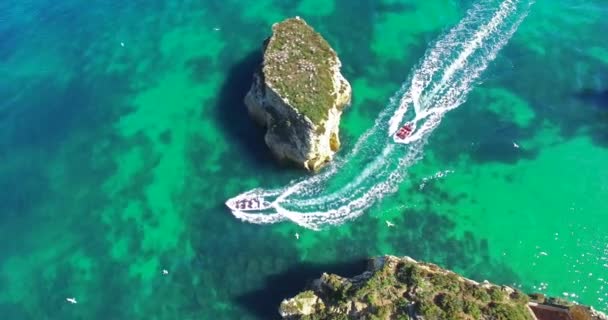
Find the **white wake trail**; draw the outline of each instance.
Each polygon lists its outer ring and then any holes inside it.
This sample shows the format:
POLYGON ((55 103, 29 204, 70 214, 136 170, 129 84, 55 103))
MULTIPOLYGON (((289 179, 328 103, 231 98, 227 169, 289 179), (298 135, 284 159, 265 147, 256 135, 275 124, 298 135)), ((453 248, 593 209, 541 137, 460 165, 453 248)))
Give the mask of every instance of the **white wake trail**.
POLYGON ((437 71, 442 67, 442 62, 447 61, 457 49, 463 47, 463 43, 458 40, 466 36, 467 28, 477 23, 483 19, 483 15, 492 9, 486 9, 482 3, 478 4, 474 4, 472 8, 468 10, 465 16, 458 25, 452 28, 447 34, 437 41, 433 47, 429 50, 428 57, 424 59, 419 69, 427 72, 416 72, 412 78, 411 85, 411 98, 416 112, 420 112, 420 96, 423 90, 429 85, 437 71))
POLYGON ((464 19, 431 47, 409 81, 405 83, 378 117, 374 125, 357 142, 353 150, 330 166, 322 174, 295 182, 283 188, 271 190, 255 189, 228 200, 226 204, 253 196, 268 200, 269 206, 263 213, 231 208, 232 212, 237 218, 254 223, 273 223, 288 220, 310 229, 318 229, 324 226, 338 224, 357 217, 381 198, 396 191, 399 185, 407 177, 407 169, 423 156, 423 148, 430 135, 439 124, 446 113, 464 103, 475 82, 512 36, 526 16, 533 1, 504 0, 497 8, 492 5, 493 1, 482 1, 468 10, 464 19), (410 136, 407 144, 392 138, 396 130, 408 121, 420 122, 420 126, 410 136))
POLYGON ((494 33, 507 16, 516 9, 516 2, 508 0, 500 4, 500 10, 493 16, 491 20, 477 31, 472 39, 465 44, 465 49, 459 54, 454 63, 451 64, 443 74, 442 78, 438 84, 434 86, 432 90, 429 94, 430 98, 436 96, 439 91, 446 87, 454 76, 456 72, 460 70, 459 67, 477 50, 482 46, 484 40, 485 40, 494 33))

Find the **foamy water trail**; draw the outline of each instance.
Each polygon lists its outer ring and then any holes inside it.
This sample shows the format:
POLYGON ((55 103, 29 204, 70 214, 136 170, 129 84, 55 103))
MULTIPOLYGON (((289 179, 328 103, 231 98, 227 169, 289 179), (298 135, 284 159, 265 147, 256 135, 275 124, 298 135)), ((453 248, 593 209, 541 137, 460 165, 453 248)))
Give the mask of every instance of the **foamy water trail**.
POLYGON ((506 0, 496 6, 494 1, 482 1, 473 6, 462 20, 429 48, 420 64, 379 115, 374 124, 357 142, 354 147, 345 157, 338 159, 321 174, 294 182, 282 188, 271 190, 255 189, 228 200, 229 207, 235 200, 261 197, 270 205, 262 211, 244 210, 231 207, 232 212, 237 218, 254 223, 273 223, 288 220, 310 229, 318 229, 324 226, 338 224, 357 217, 384 196, 397 190, 399 185, 407 177, 407 169, 423 156, 423 148, 432 132, 440 123, 445 113, 464 103, 475 82, 511 37, 527 14, 533 1, 506 0), (418 125, 406 142, 392 138, 395 131, 408 121, 413 121, 418 125))
POLYGON ((427 51, 427 57, 422 62, 418 70, 425 70, 425 72, 413 73, 411 84, 411 98, 416 112, 420 112, 420 96, 422 92, 430 83, 433 79, 433 76, 438 74, 437 71, 443 67, 443 62, 449 60, 454 53, 462 49, 464 43, 460 40, 467 36, 467 32, 470 32, 470 28, 474 28, 479 21, 483 21, 483 17, 489 9, 486 9, 482 3, 474 4, 472 8, 468 10, 464 18, 444 36, 437 41, 432 48, 427 51))
POLYGON ((434 86, 428 96, 429 98, 436 97, 437 93, 453 82, 451 81, 457 72, 463 70, 461 68, 465 61, 483 45, 484 45, 489 36, 493 35, 496 30, 502 23, 507 16, 517 9, 516 6, 517 2, 508 0, 501 3, 500 8, 492 17, 490 21, 477 30, 472 38, 464 44, 464 49, 460 52, 455 61, 451 63, 443 73, 441 80, 434 86))

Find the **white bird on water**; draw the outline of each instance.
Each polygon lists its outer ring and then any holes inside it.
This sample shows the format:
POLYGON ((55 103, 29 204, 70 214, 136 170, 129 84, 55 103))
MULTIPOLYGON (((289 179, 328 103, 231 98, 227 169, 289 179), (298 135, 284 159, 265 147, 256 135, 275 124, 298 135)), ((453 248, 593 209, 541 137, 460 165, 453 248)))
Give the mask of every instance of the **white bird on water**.
POLYGON ((393 227, 396 225, 390 221, 387 220, 385 221, 388 227, 393 227))
POLYGON ((295 237, 298 241, 300 237, 299 233, 296 232, 295 235, 295 237))
POLYGON ((163 269, 162 272, 163 275, 168 275, 169 273, 170 272, 166 269, 163 269))
POLYGON ((66 298, 66 301, 72 304, 76 304, 77 303, 77 299, 76 301, 75 297, 71 297, 73 298, 66 298))
POLYGON ((125 46, 124 42, 120 42, 120 44, 123 48, 125 46))
POLYGON ((513 146, 516 148, 517 148, 521 147, 515 142, 513 142, 513 146))

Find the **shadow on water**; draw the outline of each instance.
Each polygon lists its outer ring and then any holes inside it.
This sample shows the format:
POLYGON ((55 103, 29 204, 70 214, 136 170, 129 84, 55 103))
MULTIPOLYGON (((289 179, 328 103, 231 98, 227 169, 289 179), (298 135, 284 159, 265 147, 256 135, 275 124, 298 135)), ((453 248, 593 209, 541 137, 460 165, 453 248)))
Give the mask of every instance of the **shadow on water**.
POLYGON ((231 144, 236 150, 240 157, 245 157, 248 162, 260 167, 271 165, 276 166, 276 163, 264 142, 264 129, 257 126, 249 115, 243 100, 252 83, 252 76, 263 60, 261 53, 257 50, 248 54, 240 61, 229 68, 226 79, 220 90, 217 105, 215 109, 217 119, 223 130, 229 134, 231 138, 231 144))
POLYGON ((366 268, 366 258, 353 259, 348 262, 344 262, 335 264, 313 264, 307 263, 294 265, 285 271, 275 275, 268 276, 265 280, 265 285, 259 289, 245 294, 237 298, 237 302, 251 312, 262 319, 268 319, 279 318, 278 313, 278 308, 282 299, 293 297, 299 292, 303 291, 313 280, 319 278, 323 272, 336 274, 346 277, 352 277, 362 273, 366 268))

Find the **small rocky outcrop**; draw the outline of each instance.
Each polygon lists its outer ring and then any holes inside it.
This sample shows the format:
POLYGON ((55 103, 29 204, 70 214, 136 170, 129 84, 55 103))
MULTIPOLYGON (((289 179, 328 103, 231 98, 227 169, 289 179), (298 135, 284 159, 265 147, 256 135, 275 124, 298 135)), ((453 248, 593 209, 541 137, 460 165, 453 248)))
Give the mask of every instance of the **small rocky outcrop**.
POLYGON ((292 162, 310 171, 316 171, 330 161, 340 146, 339 131, 340 118, 343 110, 351 101, 351 87, 340 72, 341 63, 335 52, 324 39, 301 18, 295 17, 273 25, 271 37, 264 42, 263 64, 254 76, 252 87, 245 97, 245 103, 251 116, 260 124, 267 128, 265 142, 279 160, 292 162))
POLYGON ((380 258, 371 259, 367 271, 353 278, 345 278, 337 275, 325 274, 313 282, 310 289, 282 302, 278 311, 284 319, 306 319, 310 320, 333 319, 387 319, 418 320, 460 319, 507 320, 608 320, 605 315, 588 307, 573 304, 561 299, 548 299, 538 294, 529 296, 513 288, 495 285, 487 282, 479 283, 461 276, 432 264, 418 262, 408 257, 385 256, 380 258))

